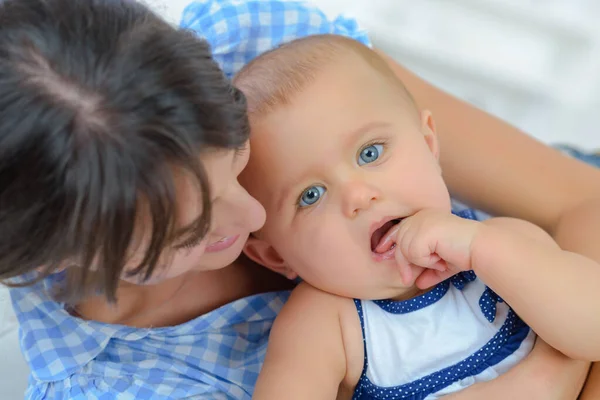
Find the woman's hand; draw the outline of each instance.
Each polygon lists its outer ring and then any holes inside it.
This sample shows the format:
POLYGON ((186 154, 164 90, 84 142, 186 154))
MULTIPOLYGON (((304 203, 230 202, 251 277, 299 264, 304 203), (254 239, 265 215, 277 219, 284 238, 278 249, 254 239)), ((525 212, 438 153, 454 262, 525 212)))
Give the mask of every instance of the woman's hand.
POLYGON ((589 367, 589 363, 570 359, 548 345, 542 340, 538 338, 532 352, 520 363, 506 373, 491 381, 477 384, 455 394, 443 397, 444 400, 477 400, 481 399, 496 400, 514 399, 519 400, 576 400, 584 384, 589 367))

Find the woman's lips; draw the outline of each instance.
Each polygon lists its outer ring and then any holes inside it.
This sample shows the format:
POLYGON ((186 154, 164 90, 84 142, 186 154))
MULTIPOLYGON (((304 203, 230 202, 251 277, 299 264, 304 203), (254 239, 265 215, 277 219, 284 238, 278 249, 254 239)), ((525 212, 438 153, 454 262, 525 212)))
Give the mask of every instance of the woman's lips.
POLYGON ((206 246, 205 252, 209 253, 218 252, 225 250, 231 247, 238 239, 241 235, 231 236, 225 237, 221 239, 206 246))

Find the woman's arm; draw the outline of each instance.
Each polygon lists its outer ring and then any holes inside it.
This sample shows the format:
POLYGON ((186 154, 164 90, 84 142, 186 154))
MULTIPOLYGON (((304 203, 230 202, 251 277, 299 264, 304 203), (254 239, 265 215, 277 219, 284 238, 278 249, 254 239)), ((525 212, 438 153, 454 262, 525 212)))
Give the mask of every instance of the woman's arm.
MULTIPOLYGON (((441 147, 441 164, 445 179, 453 196, 469 205, 500 216, 510 216, 527 220, 543 228, 554 236, 559 222, 584 205, 591 204, 591 208, 600 213, 600 170, 568 157, 526 135, 510 125, 448 94, 419 78, 384 54, 378 53, 384 57, 412 94, 420 108, 429 109, 434 114, 441 147)), ((600 225, 596 225, 595 235, 600 241, 600 225)))
POLYGON ((589 373, 586 384, 578 400, 596 400, 600 398, 600 363, 595 363, 589 373))
POLYGON ((570 359, 548 345, 538 338, 534 348, 527 358, 504 374, 493 380, 488 382, 476 384, 460 392, 444 397, 443 400, 478 400, 482 399, 495 400, 513 399, 534 400, 576 400, 585 381, 589 367, 589 363, 570 359))
MULTIPOLYGON (((599 232, 600 228, 600 208, 596 202, 591 201, 573 209, 567 213, 558 223, 555 234, 555 238, 562 248, 585 255, 595 260, 600 260, 599 232)), ((591 400, 600 399, 600 362, 593 365, 580 400, 591 400)))

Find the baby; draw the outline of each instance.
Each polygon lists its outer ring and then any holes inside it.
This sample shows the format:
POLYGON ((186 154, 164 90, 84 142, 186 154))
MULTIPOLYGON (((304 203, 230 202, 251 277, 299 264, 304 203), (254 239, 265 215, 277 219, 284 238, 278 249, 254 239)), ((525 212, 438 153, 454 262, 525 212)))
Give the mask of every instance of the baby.
POLYGON ((367 47, 344 37, 325 35, 296 40, 256 59, 242 70, 234 82, 247 96, 252 130, 250 163, 241 177, 242 184, 267 209, 267 224, 248 241, 245 252, 253 260, 290 278, 304 280, 294 291, 273 327, 266 358, 255 392, 256 399, 431 399, 452 393, 478 382, 492 380, 518 363, 532 350, 536 335, 502 299, 506 300, 540 334, 547 331, 550 343, 554 326, 537 317, 535 292, 520 293, 512 286, 529 263, 547 262, 541 255, 562 253, 546 233, 523 221, 495 218, 482 223, 452 215, 450 198, 438 161, 440 151, 431 113, 418 110, 409 93, 383 60, 367 47))

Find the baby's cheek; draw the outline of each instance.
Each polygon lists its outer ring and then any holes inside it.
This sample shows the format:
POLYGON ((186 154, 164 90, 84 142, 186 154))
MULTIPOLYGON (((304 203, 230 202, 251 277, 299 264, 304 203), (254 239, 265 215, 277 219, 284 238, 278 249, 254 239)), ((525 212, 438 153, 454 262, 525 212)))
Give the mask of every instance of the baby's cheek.
POLYGON ((310 254, 318 255, 319 251, 318 246, 318 240, 315 240, 318 235, 317 233, 313 234, 308 233, 306 231, 302 232, 299 232, 295 235, 294 246, 297 253, 306 257, 310 254))
POLYGON ((305 258, 311 259, 315 262, 319 259, 330 259, 337 256, 338 260, 340 256, 339 254, 340 248, 339 237, 333 232, 326 229, 326 226, 320 226, 305 231, 298 242, 300 245, 300 250, 305 258))

